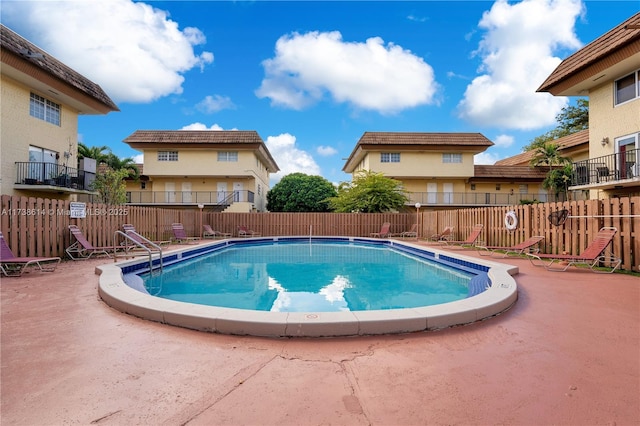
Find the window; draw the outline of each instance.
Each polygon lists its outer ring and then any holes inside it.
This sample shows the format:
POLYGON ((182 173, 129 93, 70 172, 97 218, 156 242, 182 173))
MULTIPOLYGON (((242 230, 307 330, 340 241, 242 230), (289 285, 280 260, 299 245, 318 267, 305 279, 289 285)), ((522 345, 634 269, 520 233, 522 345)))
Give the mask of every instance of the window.
POLYGON ((140 184, 141 189, 144 189, 142 190, 146 189, 146 183, 145 181, 141 181, 140 184))
POLYGON ((501 186, 500 184, 496 184, 496 188, 495 186, 496 191, 500 191, 501 190, 501 186))
POLYGON ((635 72, 615 81, 615 105, 617 105, 634 99, 640 97, 640 70, 635 72))
POLYGON ((522 194, 527 194, 528 192, 528 185, 526 184, 520 184, 519 187, 519 193, 522 194))
POLYGON ((158 161, 178 161, 178 151, 158 151, 158 161))
POLYGON ((217 157, 219 162, 237 162, 238 160, 238 152, 236 151, 229 151, 227 152, 223 151, 219 151, 217 157))
POLYGON ((45 121, 55 125, 60 126, 60 105, 33 93, 30 94, 30 114, 31 116, 45 121))
POLYGON ((471 190, 474 191, 476 190, 476 186, 475 184, 471 184, 470 187, 471 190))
POLYGON ((400 153, 381 153, 381 157, 380 161, 383 163, 399 163, 400 161, 400 153))
POLYGON ((462 154, 458 153, 443 153, 442 156, 442 162, 445 163, 462 163, 462 154))
POLYGON ((58 168, 57 159, 59 155, 57 152, 43 148, 29 145, 29 163, 27 174, 28 174, 27 178, 36 180, 39 182, 54 178, 58 175, 58 168))
POLYGON ((639 149, 640 145, 640 134, 634 134, 618 138, 615 141, 617 149, 617 161, 619 162, 620 170, 620 178, 624 179, 628 178, 632 178, 640 175, 640 153, 639 149))

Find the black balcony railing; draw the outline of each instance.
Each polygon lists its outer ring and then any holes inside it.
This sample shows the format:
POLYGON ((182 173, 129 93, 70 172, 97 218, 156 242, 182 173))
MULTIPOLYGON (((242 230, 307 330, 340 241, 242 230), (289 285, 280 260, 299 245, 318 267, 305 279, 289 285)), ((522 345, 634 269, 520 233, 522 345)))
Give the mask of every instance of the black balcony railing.
POLYGON ((82 190, 90 190, 89 186, 95 175, 78 169, 54 163, 38 162, 16 162, 16 177, 15 184, 41 186, 49 186, 63 188, 82 190))
POLYGON ((246 190, 239 190, 237 191, 127 191, 127 203, 136 205, 139 204, 194 204, 217 205, 229 205, 238 202, 245 202, 254 203, 254 192, 246 190))
POLYGON ((573 163, 571 182, 571 186, 594 185, 630 179, 637 177, 640 173, 639 167, 640 153, 639 148, 617 153, 581 161, 573 163))
POLYGON ((457 192, 449 193, 437 192, 439 193, 417 192, 408 193, 410 200, 406 205, 411 206, 418 202, 423 206, 460 206, 515 205, 525 202, 549 202, 564 201, 565 197, 564 193, 559 194, 557 197, 553 194, 496 192, 469 192, 461 193, 457 192))

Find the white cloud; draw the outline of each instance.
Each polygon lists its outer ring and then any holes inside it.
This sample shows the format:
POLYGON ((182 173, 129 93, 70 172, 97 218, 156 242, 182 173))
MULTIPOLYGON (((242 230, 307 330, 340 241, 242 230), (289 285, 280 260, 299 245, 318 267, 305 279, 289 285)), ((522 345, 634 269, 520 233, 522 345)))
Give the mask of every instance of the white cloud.
POLYGON ((418 22, 426 22, 428 19, 425 17, 419 17, 415 15, 411 14, 407 16, 407 18, 408 20, 418 22))
POLYGON ((195 67, 202 67, 214 60, 211 52, 194 53, 194 46, 205 43, 205 37, 199 29, 188 27, 180 30, 177 23, 168 18, 168 13, 144 3, 127 0, 110 0, 106 1, 36 1, 6 2, 3 6, 3 21, 25 29, 29 33, 24 36, 72 68, 100 85, 114 101, 146 103, 168 95, 182 93, 183 74, 195 67))
POLYGON ((335 148, 328 146, 319 146, 316 151, 319 155, 324 156, 330 156, 334 155, 338 152, 335 148))
POLYGON ((474 164, 477 165, 491 165, 496 164, 494 163, 500 159, 500 158, 496 155, 484 152, 485 153, 476 154, 474 157, 474 164))
POLYGON ((209 114, 214 113, 220 111, 224 109, 236 109, 234 104, 229 97, 218 95, 213 96, 207 96, 200 102, 196 105, 196 109, 204 113, 209 114))
POLYGON ((277 173, 269 176, 272 183, 278 182, 283 176, 293 173, 299 172, 311 175, 320 175, 320 168, 313 158, 310 154, 296 147, 296 137, 287 133, 276 136, 269 136, 265 142, 266 146, 281 170, 277 173))
POLYGON ((144 162, 144 155, 142 154, 137 154, 132 157, 135 163, 138 164, 143 164, 144 162))
POLYGON ((303 109, 319 101, 327 94, 336 102, 349 104, 357 109, 372 110, 385 114, 396 112, 421 105, 434 103, 438 85, 435 81, 433 69, 423 59, 392 43, 385 45, 382 39, 377 37, 367 39, 365 43, 343 42, 340 32, 313 32, 283 36, 277 41, 274 58, 263 61, 265 77, 255 95, 261 98, 270 98, 272 105, 299 110, 303 109))
MULTIPOLYGON (((208 128, 205 124, 198 122, 197 122, 185 126, 178 130, 206 130, 219 131, 224 130, 222 127, 217 124, 214 124, 209 127, 208 128)), ((231 129, 234 130, 238 130, 236 129, 231 129)))
POLYGON ((507 148, 514 144, 514 137, 509 135, 501 134, 503 135, 498 135, 493 142, 494 142, 495 146, 501 148, 507 148))
POLYGON ((560 48, 576 49, 582 46, 574 31, 575 20, 583 13, 583 6, 580 0, 526 0, 512 5, 504 0, 497 0, 489 11, 485 12, 479 24, 479 28, 486 31, 476 53, 482 57, 481 75, 475 78, 467 88, 463 99, 458 105, 460 117, 478 125, 517 129, 534 129, 554 124, 556 116, 569 101, 563 97, 555 97, 546 93, 535 93, 537 89, 562 60, 552 54, 560 48))

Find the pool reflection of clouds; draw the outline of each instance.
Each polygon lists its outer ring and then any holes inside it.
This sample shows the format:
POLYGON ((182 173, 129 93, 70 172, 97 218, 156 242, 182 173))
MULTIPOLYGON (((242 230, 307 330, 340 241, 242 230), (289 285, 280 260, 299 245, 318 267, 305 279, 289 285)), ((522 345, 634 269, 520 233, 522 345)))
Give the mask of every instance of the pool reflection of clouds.
MULTIPOLYGON (((392 247, 394 251, 418 253, 422 263, 426 259, 442 260, 460 265, 452 274, 447 274, 437 268, 429 272, 421 272, 413 267, 406 278, 421 277, 426 278, 441 275, 457 275, 455 271, 467 270, 477 277, 475 270, 486 271, 484 283, 493 283, 481 293, 468 294, 472 284, 464 286, 466 298, 450 302, 442 301, 436 306, 432 306, 434 301, 421 299, 424 290, 421 285, 414 285, 401 294, 390 292, 385 282, 373 282, 381 275, 385 275, 396 261, 390 254, 383 259, 373 259, 365 252, 366 262, 361 255, 354 263, 356 268, 330 272, 325 265, 333 265, 342 259, 333 248, 322 260, 326 261, 323 269, 311 274, 307 271, 292 271, 291 266, 276 269, 275 273, 267 268, 262 255, 262 265, 243 276, 241 287, 233 289, 225 279, 234 271, 219 260, 227 253, 226 246, 254 244, 244 240, 217 243, 169 252, 167 258, 186 268, 172 271, 174 265, 166 266, 156 289, 166 290, 166 279, 175 274, 196 282, 192 273, 202 258, 203 249, 223 250, 217 260, 203 267, 207 279, 202 283, 205 287, 232 290, 225 294, 191 293, 198 299, 189 303, 158 297, 131 287, 122 279, 123 274, 134 273, 141 274, 147 267, 147 260, 129 260, 97 267, 100 274, 99 294, 103 301, 117 310, 146 319, 187 328, 217 333, 277 337, 304 337, 372 335, 434 330, 471 323, 490 318, 508 309, 516 302, 518 294, 516 283, 512 276, 518 273, 517 267, 500 263, 484 261, 437 248, 420 247, 410 242, 366 239, 366 244, 392 247), (372 304, 368 301, 357 309, 369 312, 266 312, 245 306, 258 299, 268 311, 279 294, 286 295, 290 303, 291 293, 278 291, 277 286, 289 287, 292 292, 310 291, 289 280, 295 277, 304 277, 307 282, 313 276, 322 276, 313 291, 318 292, 338 275, 347 276, 355 288, 360 284, 352 274, 373 264, 383 265, 382 269, 374 268, 365 283, 375 288, 386 287, 377 300, 384 302, 372 304), (230 306, 225 303, 207 304, 208 300, 233 299, 239 296, 242 300, 241 306, 230 306), (268 288, 269 277, 274 277, 273 288, 268 288), (415 308, 407 310, 406 298, 415 308), (258 280, 252 282, 250 276, 258 280)), ((318 237, 320 241, 345 243, 353 241, 357 246, 362 242, 358 239, 347 237, 318 237)), ((343 295, 350 304, 354 303, 354 288, 346 288, 343 295)), ((287 242, 307 242, 305 238, 287 237, 287 242)), ((457 276, 455 282, 464 281, 464 276, 457 276)), ((257 256, 247 256, 239 263, 247 263, 248 258, 257 256)), ((281 241, 277 238, 272 238, 274 246, 281 241)), ((256 244, 263 245, 267 239, 260 239, 256 244)), ((319 253, 314 244, 313 258, 319 253)))
POLYGON ((320 289, 317 293, 296 291, 292 292, 287 291, 278 281, 269 276, 269 289, 278 291, 278 295, 273 303, 271 310, 273 312, 308 312, 349 311, 348 304, 344 296, 344 289, 350 287, 349 281, 346 277, 337 275, 330 284, 320 289))
POLYGON ((167 267, 160 276, 145 276, 147 288, 162 289, 151 294, 168 299, 214 306, 280 312, 327 312, 393 309, 441 304, 466 297, 471 274, 451 269, 431 260, 420 259, 382 246, 374 247, 346 244, 314 244, 312 253, 306 249, 307 244, 289 244, 259 245, 218 251, 167 267))

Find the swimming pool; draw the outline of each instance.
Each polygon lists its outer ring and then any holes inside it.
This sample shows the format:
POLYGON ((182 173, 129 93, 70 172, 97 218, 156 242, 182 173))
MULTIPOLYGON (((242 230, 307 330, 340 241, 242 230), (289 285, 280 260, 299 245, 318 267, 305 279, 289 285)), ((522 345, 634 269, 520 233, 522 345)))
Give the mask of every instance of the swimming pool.
POLYGON ((485 286, 472 286, 472 294, 485 288, 488 279, 485 272, 457 266, 453 268, 436 261, 404 252, 388 245, 329 240, 308 242, 294 241, 255 244, 238 247, 230 246, 196 258, 167 267, 162 274, 141 273, 145 288, 152 295, 167 299, 213 306, 276 312, 306 312, 361 311, 410 308, 449 302, 469 297, 471 281, 485 279, 485 286))
MULTIPOLYGON (((140 281, 131 278, 148 270, 148 261, 142 259, 126 261, 100 266, 96 272, 100 273, 99 294, 105 303, 123 312, 151 320, 199 330, 229 334, 245 334, 263 336, 338 336, 397 333, 437 329, 475 322, 497 314, 509 308, 517 298, 517 287, 512 275, 518 272, 516 267, 469 257, 434 247, 425 247, 405 241, 342 237, 314 237, 314 241, 369 245, 373 247, 391 247, 399 252, 476 271, 481 276, 488 278, 489 288, 465 299, 435 305, 383 310, 323 312, 319 311, 289 312, 271 312, 203 305, 159 298, 148 294, 140 281)), ((274 238, 233 239, 214 242, 168 252, 163 257, 165 265, 190 261, 212 252, 232 248, 246 249, 257 244, 266 244, 307 241, 310 237, 272 237, 274 238)))

